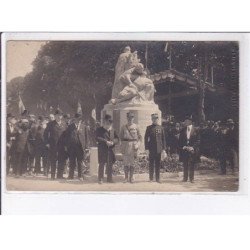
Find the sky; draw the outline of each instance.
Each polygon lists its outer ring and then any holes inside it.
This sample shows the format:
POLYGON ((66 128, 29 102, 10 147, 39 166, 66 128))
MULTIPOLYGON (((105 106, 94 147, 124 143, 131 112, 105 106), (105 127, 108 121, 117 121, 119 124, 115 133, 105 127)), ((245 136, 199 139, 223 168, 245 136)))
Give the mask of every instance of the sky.
POLYGON ((16 77, 23 76, 25 76, 27 73, 32 71, 32 63, 41 47, 41 46, 46 43, 42 41, 8 41, 7 44, 7 82, 16 77))

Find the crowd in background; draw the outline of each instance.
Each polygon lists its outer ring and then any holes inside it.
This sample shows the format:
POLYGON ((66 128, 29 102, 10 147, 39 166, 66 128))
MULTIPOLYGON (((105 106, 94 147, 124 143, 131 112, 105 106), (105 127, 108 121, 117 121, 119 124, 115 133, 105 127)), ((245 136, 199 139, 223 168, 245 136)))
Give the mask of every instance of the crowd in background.
MULTIPOLYGON (((101 126, 97 121, 95 126, 90 126, 87 121, 84 122, 82 116, 75 114, 73 117, 69 114, 64 114, 59 110, 48 116, 37 116, 30 114, 25 110, 20 117, 16 117, 11 114, 7 114, 7 175, 13 175, 17 177, 24 175, 31 175, 42 174, 46 176, 50 173, 52 179, 58 178, 59 179, 63 178, 68 166, 69 170, 68 178, 73 180, 74 176, 75 167, 78 166, 78 178, 82 179, 86 167, 84 161, 89 154, 88 147, 96 145, 95 138, 95 129, 101 126), (81 138, 76 139, 75 132, 83 129, 81 138), (58 128, 56 126, 57 122, 61 124, 58 128), (55 142, 59 147, 55 148, 55 142)), ((224 122, 218 121, 207 121, 197 126, 200 134, 200 155, 218 160, 220 164, 220 174, 226 174, 228 163, 233 171, 238 168, 238 153, 239 143, 238 126, 231 118, 224 122)), ((180 122, 167 121, 162 124, 165 131, 167 150, 167 155, 179 154, 179 148, 178 144, 180 133, 184 125, 180 122)))
MULTIPOLYGON (((229 119, 225 121, 215 121, 209 120, 202 123, 197 127, 200 133, 200 155, 218 160, 220 165, 221 174, 226 174, 226 168, 228 163, 233 171, 238 168, 239 141, 238 125, 231 119, 229 119)), ((183 128, 183 123, 179 122, 167 121, 169 122, 162 122, 165 129, 167 147, 169 155, 175 154, 179 153, 178 141, 180 132, 183 128)))

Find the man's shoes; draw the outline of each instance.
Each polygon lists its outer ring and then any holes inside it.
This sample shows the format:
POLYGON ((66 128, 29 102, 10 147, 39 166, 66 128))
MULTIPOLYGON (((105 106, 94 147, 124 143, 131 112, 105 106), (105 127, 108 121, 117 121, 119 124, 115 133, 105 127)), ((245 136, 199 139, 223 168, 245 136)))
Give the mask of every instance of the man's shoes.
POLYGON ((131 179, 130 182, 132 185, 134 183, 134 179, 131 179))
POLYGON ((190 183, 194 183, 194 180, 190 180, 190 183))
POLYGON ((182 182, 187 182, 187 179, 183 179, 182 182))
POLYGON ((160 184, 162 183, 161 180, 157 180, 156 182, 160 184))
POLYGON ((103 184, 103 180, 99 180, 98 183, 99 184, 103 184))
POLYGON ((107 183, 116 183, 112 180, 108 180, 110 181, 107 181, 107 183))

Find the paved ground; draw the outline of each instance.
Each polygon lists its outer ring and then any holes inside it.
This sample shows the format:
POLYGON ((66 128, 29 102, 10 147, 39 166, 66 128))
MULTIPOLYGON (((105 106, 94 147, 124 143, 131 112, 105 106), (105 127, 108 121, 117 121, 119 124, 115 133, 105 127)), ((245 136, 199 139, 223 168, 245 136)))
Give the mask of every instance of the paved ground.
POLYGON ((155 182, 151 183, 148 182, 148 175, 146 174, 135 175, 135 184, 125 183, 127 184, 122 183, 123 179, 123 176, 114 176, 115 183, 110 184, 105 182, 101 185, 97 183, 97 177, 93 176, 94 177, 87 176, 84 181, 75 180, 71 181, 65 180, 55 180, 53 181, 43 176, 30 177, 22 177, 18 178, 12 177, 8 177, 6 182, 8 191, 91 191, 126 191, 163 192, 208 192, 219 191, 224 192, 228 191, 233 192, 238 190, 238 174, 234 175, 229 174, 225 176, 218 175, 216 171, 208 171, 195 173, 195 183, 186 182, 188 183, 181 182, 182 178, 182 173, 176 174, 171 174, 165 173, 161 174, 162 182, 161 184, 155 182))

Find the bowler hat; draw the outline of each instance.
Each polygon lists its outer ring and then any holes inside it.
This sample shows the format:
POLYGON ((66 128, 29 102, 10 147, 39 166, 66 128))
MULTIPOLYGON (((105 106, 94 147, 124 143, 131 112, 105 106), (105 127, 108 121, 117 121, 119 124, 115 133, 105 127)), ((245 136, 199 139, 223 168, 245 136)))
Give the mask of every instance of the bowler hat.
POLYGON ((151 117, 157 119, 155 118, 159 118, 159 117, 157 113, 153 113, 152 115, 151 113, 151 117))
POLYGON ((192 121, 193 120, 192 115, 189 116, 188 114, 185 118, 185 120, 189 120, 192 121))
POLYGON ((28 115, 28 110, 25 109, 21 114, 22 116, 27 115, 28 115))
POLYGON ((63 115, 63 113, 60 109, 56 109, 54 114, 57 115, 63 115))
POLYGON ((63 118, 68 119, 70 119, 70 114, 64 114, 63 118))
POLYGON ((104 120, 112 122, 112 118, 111 115, 107 114, 104 116, 104 120))
POLYGON ((135 116, 134 112, 130 111, 128 112, 127 113, 127 117, 135 117, 135 116))
POLYGON ((77 118, 81 117, 82 115, 80 113, 76 113, 74 117, 77 118))

